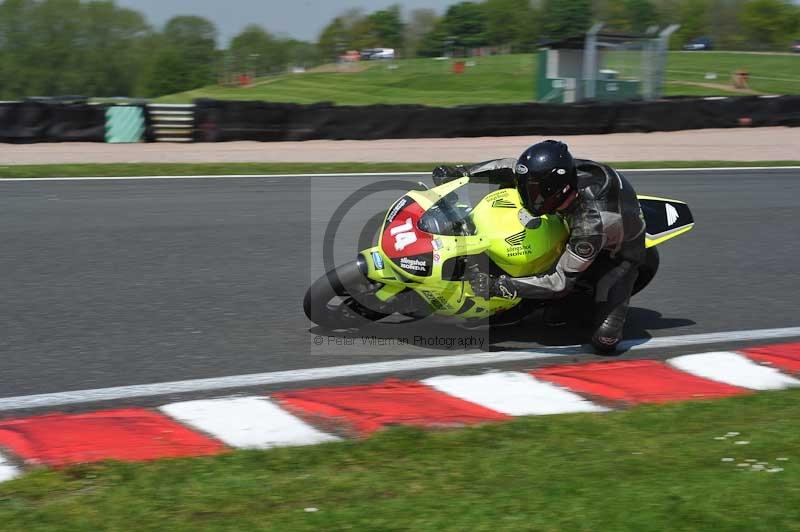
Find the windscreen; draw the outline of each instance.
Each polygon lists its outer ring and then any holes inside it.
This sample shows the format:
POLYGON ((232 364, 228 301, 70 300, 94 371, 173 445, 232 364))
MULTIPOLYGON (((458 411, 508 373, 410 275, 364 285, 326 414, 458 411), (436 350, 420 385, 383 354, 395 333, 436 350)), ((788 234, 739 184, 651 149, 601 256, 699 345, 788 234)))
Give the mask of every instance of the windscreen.
POLYGON ((462 187, 456 191, 444 196, 425 212, 418 223, 418 229, 433 234, 448 236, 466 236, 475 234, 476 229, 470 217, 472 209, 467 193, 458 194, 468 187, 462 187))

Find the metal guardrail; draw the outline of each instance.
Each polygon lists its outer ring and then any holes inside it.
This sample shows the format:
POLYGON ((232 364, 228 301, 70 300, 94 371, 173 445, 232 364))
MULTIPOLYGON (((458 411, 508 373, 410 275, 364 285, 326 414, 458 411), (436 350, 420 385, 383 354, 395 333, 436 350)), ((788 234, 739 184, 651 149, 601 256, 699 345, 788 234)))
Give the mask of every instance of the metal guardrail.
POLYGON ((157 142, 193 142, 193 137, 195 120, 194 116, 195 110, 195 104, 147 104, 147 110, 149 115, 154 136, 157 142))

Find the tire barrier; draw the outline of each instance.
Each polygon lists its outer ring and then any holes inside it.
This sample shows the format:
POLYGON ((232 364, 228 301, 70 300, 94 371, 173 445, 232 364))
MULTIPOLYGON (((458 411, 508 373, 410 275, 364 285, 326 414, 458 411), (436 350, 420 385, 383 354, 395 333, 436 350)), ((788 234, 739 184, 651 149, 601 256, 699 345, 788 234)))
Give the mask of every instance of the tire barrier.
POLYGON ((145 131, 145 118, 142 106, 113 106, 106 109, 105 143, 136 143, 143 140, 145 131))
POLYGON ((194 104, 148 104, 146 108, 149 119, 148 128, 148 140, 159 142, 192 142, 195 127, 194 110, 194 104))
POLYGON ((195 102, 195 141, 206 142, 247 140, 258 141, 289 141, 323 139, 342 140, 370 140, 374 139, 541 135, 565 135, 663 131, 750 126, 800 126, 800 96, 749 96, 732 98, 668 99, 652 102, 646 101, 590 103, 567 105, 527 103, 503 105, 465 106, 442 108, 412 105, 337 106, 327 103, 308 105, 245 101, 225 101, 202 99, 195 102))
POLYGON ((84 103, 66 103, 36 100, 37 101, 10 102, 0 103, 0 142, 9 143, 60 142, 76 141, 89 142, 105 142, 105 106, 91 105, 84 103))
MULTIPOLYGON (((292 141, 321 139, 344 140, 539 135, 566 135, 669 131, 693 129, 771 126, 800 126, 800 96, 748 96, 725 98, 678 98, 653 101, 586 103, 569 105, 526 103, 502 105, 476 105, 447 108, 411 105, 338 106, 328 103, 305 105, 249 101, 197 100, 194 105, 171 106, 148 104, 144 113, 146 140, 214 142, 243 140, 262 141, 292 141)), ((106 132, 106 105, 36 100, 21 102, 0 102, 0 142, 20 143, 77 141, 104 142, 106 132)))

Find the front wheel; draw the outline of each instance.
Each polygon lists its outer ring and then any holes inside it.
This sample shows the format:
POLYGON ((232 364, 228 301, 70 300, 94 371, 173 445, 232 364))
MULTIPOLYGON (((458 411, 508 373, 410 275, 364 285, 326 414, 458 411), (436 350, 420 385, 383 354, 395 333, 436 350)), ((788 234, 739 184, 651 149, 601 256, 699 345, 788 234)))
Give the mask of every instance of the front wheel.
POLYGON ((377 287, 361 273, 355 261, 338 267, 328 272, 311 285, 305 295, 303 303, 304 311, 309 320, 320 326, 331 329, 354 329, 390 315, 374 310, 380 302, 372 294, 377 287))

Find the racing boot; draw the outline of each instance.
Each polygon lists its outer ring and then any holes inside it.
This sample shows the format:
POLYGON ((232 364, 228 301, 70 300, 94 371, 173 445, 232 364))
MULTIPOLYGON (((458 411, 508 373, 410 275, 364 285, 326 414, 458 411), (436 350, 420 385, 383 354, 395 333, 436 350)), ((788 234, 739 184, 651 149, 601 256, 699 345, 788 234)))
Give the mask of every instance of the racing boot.
POLYGON ((629 305, 627 299, 625 302, 618 305, 610 312, 608 313, 592 335, 591 342, 597 353, 603 355, 611 355, 615 353, 617 346, 622 339, 624 327, 627 315, 629 305))
POLYGON ((595 330, 591 338, 591 342, 597 353, 603 355, 612 355, 616 353, 617 347, 622 338, 632 292, 639 271, 631 262, 623 262, 608 272, 598 283, 595 330))

